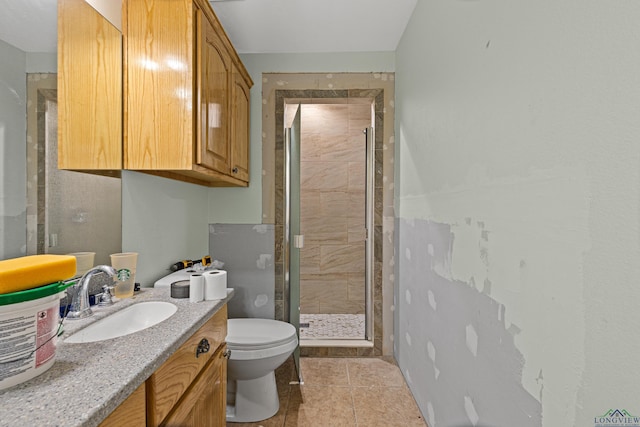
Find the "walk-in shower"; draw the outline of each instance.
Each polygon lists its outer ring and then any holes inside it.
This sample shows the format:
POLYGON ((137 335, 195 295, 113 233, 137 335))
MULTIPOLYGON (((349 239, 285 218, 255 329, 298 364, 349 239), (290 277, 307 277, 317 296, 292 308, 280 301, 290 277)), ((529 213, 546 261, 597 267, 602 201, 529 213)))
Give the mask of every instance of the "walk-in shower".
POLYGON ((374 193, 375 151, 373 135, 375 111, 373 99, 358 98, 354 99, 330 99, 320 103, 285 103, 284 122, 286 129, 284 173, 284 234, 285 288, 289 295, 289 320, 300 327, 301 346, 337 346, 368 347, 373 346, 374 193))

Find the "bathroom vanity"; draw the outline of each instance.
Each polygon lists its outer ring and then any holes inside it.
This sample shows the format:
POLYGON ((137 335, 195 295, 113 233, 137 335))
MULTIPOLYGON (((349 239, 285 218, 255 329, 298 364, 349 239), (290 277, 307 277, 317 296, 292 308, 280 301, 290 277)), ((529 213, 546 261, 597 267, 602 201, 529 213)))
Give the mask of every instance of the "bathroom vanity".
POLYGON ((64 322, 65 333, 58 343, 56 362, 52 368, 36 378, 0 392, 0 426, 34 425, 97 426, 153 426, 166 424, 188 426, 224 426, 226 401, 226 344, 227 313, 226 304, 234 293, 230 288, 226 299, 191 303, 186 299, 174 299, 169 296, 169 289, 154 289, 144 288, 132 298, 122 300, 110 307, 93 309, 95 314, 87 319, 64 322), (177 311, 174 315, 156 325, 132 334, 97 342, 72 344, 63 342, 65 338, 94 322, 126 307, 144 301, 164 301, 177 305, 177 311))

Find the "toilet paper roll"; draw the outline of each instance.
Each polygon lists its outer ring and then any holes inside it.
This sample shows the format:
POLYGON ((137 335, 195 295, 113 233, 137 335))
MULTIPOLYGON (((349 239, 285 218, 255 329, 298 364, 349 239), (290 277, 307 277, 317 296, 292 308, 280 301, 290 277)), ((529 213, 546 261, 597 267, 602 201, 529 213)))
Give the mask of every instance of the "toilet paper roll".
POLYGON ((226 298, 227 294, 227 272, 223 270, 215 270, 204 273, 205 283, 205 287, 204 296, 205 300, 218 300, 226 298))
POLYGON ((189 295, 190 302, 198 302, 203 301, 204 297, 204 277, 200 274, 193 274, 190 276, 189 295))

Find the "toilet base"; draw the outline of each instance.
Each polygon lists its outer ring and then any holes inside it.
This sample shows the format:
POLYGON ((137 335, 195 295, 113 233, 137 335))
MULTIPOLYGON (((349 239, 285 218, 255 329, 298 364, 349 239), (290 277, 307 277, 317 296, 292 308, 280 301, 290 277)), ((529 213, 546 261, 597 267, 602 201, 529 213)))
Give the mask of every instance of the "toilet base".
POLYGON ((229 380, 228 385, 229 403, 226 410, 226 422, 255 422, 264 420, 270 418, 278 412, 279 408, 279 400, 274 371, 272 371, 264 376, 256 379, 246 380, 229 380))

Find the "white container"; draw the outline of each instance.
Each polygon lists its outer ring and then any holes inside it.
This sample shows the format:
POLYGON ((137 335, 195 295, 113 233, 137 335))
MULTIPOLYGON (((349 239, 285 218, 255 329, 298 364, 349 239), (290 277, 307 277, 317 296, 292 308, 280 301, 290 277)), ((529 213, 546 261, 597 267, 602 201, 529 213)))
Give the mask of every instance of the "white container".
POLYGON ((60 282, 28 290, 0 295, 0 390, 22 383, 43 373, 53 365, 55 360, 60 313, 60 300, 65 294, 64 289, 72 284, 60 282))

